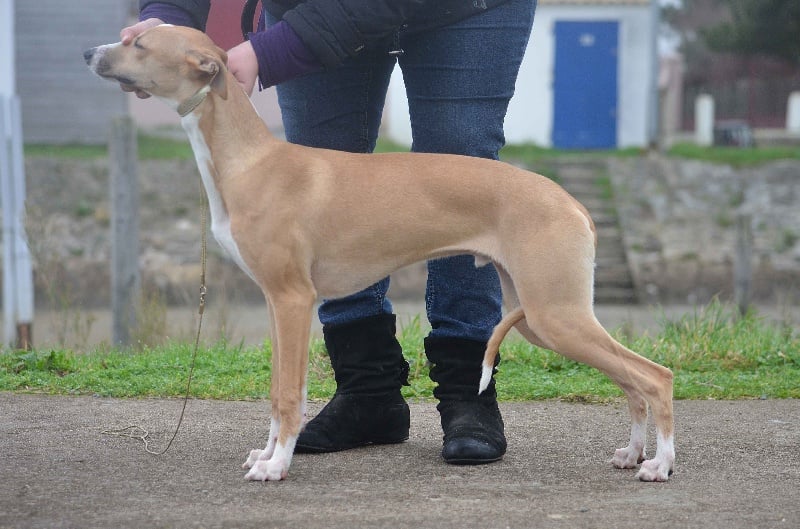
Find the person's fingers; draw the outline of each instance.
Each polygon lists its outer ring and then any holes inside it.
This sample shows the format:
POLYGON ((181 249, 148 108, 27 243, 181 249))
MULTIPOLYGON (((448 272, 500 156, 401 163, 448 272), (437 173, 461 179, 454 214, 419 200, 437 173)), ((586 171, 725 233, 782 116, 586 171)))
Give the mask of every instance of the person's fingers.
POLYGON ((256 80, 258 76, 258 61, 251 43, 248 40, 227 51, 228 58, 227 62, 228 70, 232 73, 248 96, 252 94, 256 80))
POLYGON ((157 18, 150 18, 145 20, 124 28, 121 30, 120 35, 121 41, 123 45, 128 45, 140 34, 153 27, 163 24, 163 21, 157 18))
MULTIPOLYGON (((150 18, 145 20, 124 28, 121 30, 120 35, 121 43, 126 46, 131 44, 136 37, 148 29, 163 24, 163 20, 156 18, 150 18)), ((143 99, 150 97, 150 95, 129 85, 120 84, 121 89, 126 92, 134 92, 138 98, 143 99)))

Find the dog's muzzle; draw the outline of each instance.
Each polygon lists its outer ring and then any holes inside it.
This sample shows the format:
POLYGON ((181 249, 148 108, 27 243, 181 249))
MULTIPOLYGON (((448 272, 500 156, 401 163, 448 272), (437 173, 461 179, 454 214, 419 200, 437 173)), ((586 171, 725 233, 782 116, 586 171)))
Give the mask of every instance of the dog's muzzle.
POLYGON ((98 47, 94 47, 84 51, 83 56, 87 64, 87 65, 91 65, 92 60, 96 53, 98 47))
MULTIPOLYGON (((101 60, 104 55, 104 48, 101 46, 97 46, 86 50, 83 54, 84 59, 87 65, 93 73, 101 74, 100 67, 101 60)), ((105 70, 108 68, 104 65, 101 69, 105 70)))
POLYGON ((125 76, 113 75, 109 75, 110 67, 109 63, 105 60, 107 46, 98 46, 86 50, 83 55, 85 61, 91 71, 101 77, 107 79, 113 79, 124 85, 135 86, 135 81, 125 76))

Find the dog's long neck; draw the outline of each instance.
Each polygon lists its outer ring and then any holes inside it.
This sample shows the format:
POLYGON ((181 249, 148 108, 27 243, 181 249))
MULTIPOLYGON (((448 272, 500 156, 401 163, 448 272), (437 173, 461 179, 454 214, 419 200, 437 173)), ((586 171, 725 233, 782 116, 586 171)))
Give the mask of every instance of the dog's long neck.
MULTIPOLYGON (((246 167, 251 167, 257 157, 261 157, 270 144, 277 141, 271 134, 246 95, 240 88, 235 78, 229 72, 225 71, 221 73, 227 76, 227 97, 223 99, 220 95, 212 91, 194 111, 182 118, 182 124, 188 135, 196 156, 207 150, 208 157, 204 162, 213 164, 216 179, 224 179, 233 176, 246 167)), ((199 157, 198 165, 202 164, 199 157)))
POLYGON ((211 229, 217 240, 247 274, 256 279, 242 258, 231 231, 231 220, 226 198, 233 200, 228 193, 233 186, 227 185, 243 175, 262 174, 251 170, 256 165, 263 162, 265 154, 277 140, 272 136, 233 76, 226 72, 229 91, 225 99, 212 91, 196 109, 182 118, 182 125, 189 138, 208 199, 211 216, 211 229))

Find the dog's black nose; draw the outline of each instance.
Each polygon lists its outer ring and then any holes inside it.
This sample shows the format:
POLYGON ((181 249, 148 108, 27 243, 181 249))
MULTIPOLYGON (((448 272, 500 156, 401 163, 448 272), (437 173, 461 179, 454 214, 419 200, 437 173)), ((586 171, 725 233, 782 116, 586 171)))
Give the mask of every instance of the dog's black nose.
POLYGON ((93 48, 86 50, 83 54, 84 59, 87 64, 90 64, 93 57, 97 48, 93 48))

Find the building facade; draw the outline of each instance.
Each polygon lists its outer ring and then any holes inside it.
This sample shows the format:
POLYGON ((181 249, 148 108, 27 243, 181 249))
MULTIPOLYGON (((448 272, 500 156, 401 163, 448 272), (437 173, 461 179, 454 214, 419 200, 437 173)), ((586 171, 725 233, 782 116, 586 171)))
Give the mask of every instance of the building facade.
MULTIPOLYGON (((657 127, 657 73, 658 63, 656 39, 658 19, 657 7, 649 0, 539 0, 532 33, 505 122, 507 143, 534 143, 540 146, 573 149, 644 147, 655 141, 657 127)), ((411 144, 411 133, 402 76, 397 69, 391 83, 384 127, 387 136, 398 142, 411 144)))

